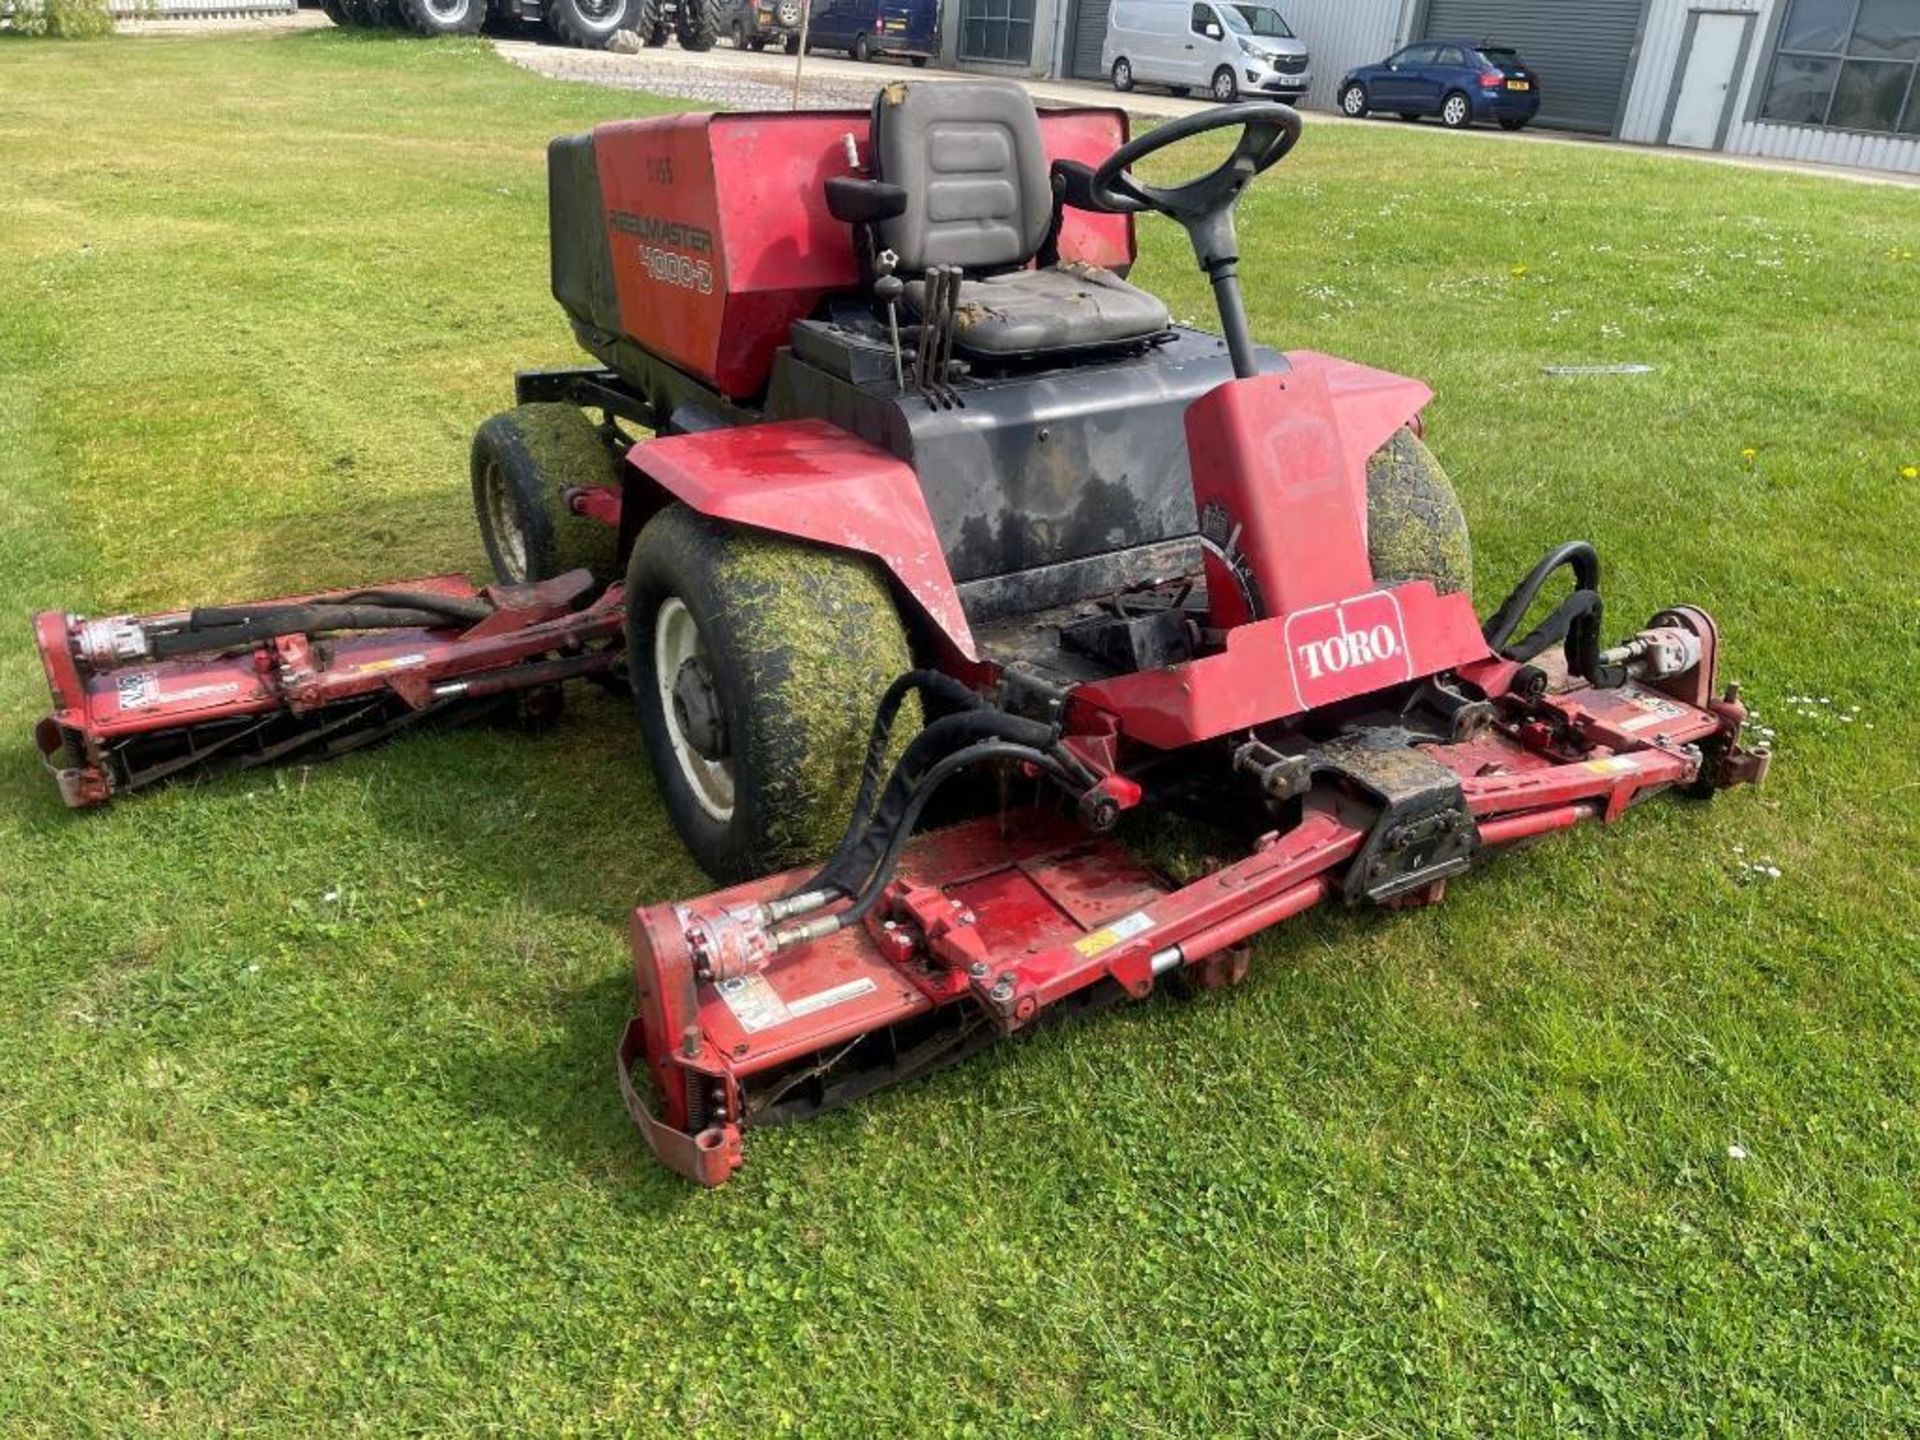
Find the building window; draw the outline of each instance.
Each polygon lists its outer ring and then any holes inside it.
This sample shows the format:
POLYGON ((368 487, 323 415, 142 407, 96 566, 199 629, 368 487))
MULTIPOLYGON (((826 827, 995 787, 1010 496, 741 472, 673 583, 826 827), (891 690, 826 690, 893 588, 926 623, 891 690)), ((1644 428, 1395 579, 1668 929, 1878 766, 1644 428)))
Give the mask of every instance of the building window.
POLYGON ((959 54, 961 59, 1028 65, 1031 59, 1034 17, 1034 0, 963 0, 959 54))
POLYGON ((1761 119, 1863 131, 1920 135, 1920 0, 1789 0, 1760 112, 1761 119))

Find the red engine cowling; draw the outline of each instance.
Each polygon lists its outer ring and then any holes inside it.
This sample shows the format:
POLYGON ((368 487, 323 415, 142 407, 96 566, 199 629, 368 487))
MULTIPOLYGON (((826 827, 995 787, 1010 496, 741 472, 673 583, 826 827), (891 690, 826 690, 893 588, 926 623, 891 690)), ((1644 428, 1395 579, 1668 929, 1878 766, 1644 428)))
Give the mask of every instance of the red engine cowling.
MULTIPOLYGON (((588 134, 559 138, 549 146, 549 195, 553 293, 575 322, 581 342, 616 370, 625 345, 658 355, 736 400, 760 395, 792 322, 811 313, 823 295, 859 283, 850 229, 826 211, 825 180, 850 173, 846 141, 850 135, 864 164, 869 120, 864 111, 686 115, 605 124, 588 134)), ((1126 116, 1115 108, 1042 111, 1040 125, 1049 158, 1097 163, 1127 139, 1126 116)), ((1059 242, 1062 257, 1123 270, 1135 256, 1131 218, 1067 210, 1059 242)))

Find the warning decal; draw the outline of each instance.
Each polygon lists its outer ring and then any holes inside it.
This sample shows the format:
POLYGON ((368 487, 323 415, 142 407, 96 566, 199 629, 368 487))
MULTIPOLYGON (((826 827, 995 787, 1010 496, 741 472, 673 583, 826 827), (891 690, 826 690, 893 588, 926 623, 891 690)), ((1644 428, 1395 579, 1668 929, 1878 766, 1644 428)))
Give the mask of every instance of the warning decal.
POLYGON ((804 1016, 875 991, 879 987, 871 977, 862 977, 855 980, 787 1002, 787 1008, 791 1016, 804 1016))
POLYGON ((743 1030, 752 1034, 791 1019, 791 1011, 761 975, 752 975, 718 982, 715 988, 743 1030))
POLYGON ((1155 921, 1143 911, 1136 911, 1082 937, 1072 945, 1076 952, 1087 958, 1095 957, 1153 928, 1155 921))
POLYGON ((1688 708, 1670 699, 1629 686, 1622 693, 1623 699, 1644 713, 1624 722, 1620 728, 1631 731, 1639 730, 1665 722, 1683 719, 1689 712, 1688 708))
POLYGON ((752 1034, 874 992, 879 987, 871 977, 863 977, 789 1001, 783 1000, 761 974, 719 982, 714 988, 734 1016, 743 1031, 752 1034))

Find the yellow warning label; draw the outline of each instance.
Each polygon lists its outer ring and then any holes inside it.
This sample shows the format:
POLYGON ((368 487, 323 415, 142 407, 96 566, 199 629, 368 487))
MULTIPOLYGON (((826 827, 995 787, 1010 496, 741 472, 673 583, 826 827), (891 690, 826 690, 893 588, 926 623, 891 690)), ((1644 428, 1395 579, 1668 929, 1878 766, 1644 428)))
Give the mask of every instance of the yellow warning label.
POLYGON ((1082 957, 1093 958, 1151 929, 1155 922, 1144 911, 1137 911, 1098 930, 1089 933, 1074 943, 1073 947, 1082 957))
POLYGON ((1610 774, 1630 773, 1638 768, 1637 763, 1631 755, 1617 755, 1611 757, 1583 762, 1582 768, 1592 773, 1605 775, 1610 774))

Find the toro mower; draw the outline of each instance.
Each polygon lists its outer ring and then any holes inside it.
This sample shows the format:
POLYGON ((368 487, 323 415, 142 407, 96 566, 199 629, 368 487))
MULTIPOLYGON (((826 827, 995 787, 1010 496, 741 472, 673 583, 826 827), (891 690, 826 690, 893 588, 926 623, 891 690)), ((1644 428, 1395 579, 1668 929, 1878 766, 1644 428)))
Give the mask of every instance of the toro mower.
POLYGON ((705 1185, 737 1169, 746 1130, 823 1110, 1054 1017, 1179 981, 1212 988, 1245 976, 1251 936, 1322 902, 1395 907, 1438 902, 1450 880, 1495 848, 1622 812, 1663 789, 1699 795, 1764 776, 1767 752, 1742 748, 1739 695, 1717 688, 1717 630, 1702 610, 1675 606, 1620 640, 1607 629, 1595 551, 1579 540, 1555 547, 1483 621, 1472 610, 1470 543, 1452 488, 1419 436, 1424 384, 1344 360, 1255 343, 1240 290, 1233 207, 1247 186, 1295 146, 1301 118, 1277 102, 1222 106, 1131 139, 1114 109, 1036 110, 1017 85, 974 80, 888 85, 867 114, 694 115, 607 125, 550 147, 552 288, 595 365, 518 376, 518 407, 482 425, 473 449, 474 501, 497 585, 447 580, 156 617, 41 617, 39 640, 57 701, 38 738, 70 804, 90 804, 166 776, 346 749, 418 722, 503 708, 544 719, 572 675, 629 686, 666 809, 720 892, 632 914, 636 1012, 617 1047, 620 1088, 659 1159, 705 1185), (1162 301, 1129 283, 1135 217, 1152 211, 1184 227, 1219 308, 1219 336, 1172 323, 1162 301), (1228 841, 1212 872, 1174 881, 1118 841, 1193 816, 1228 841), (1218 167, 1177 187, 1146 184, 1133 167, 1175 143, 1218 130, 1234 137, 1218 167))

